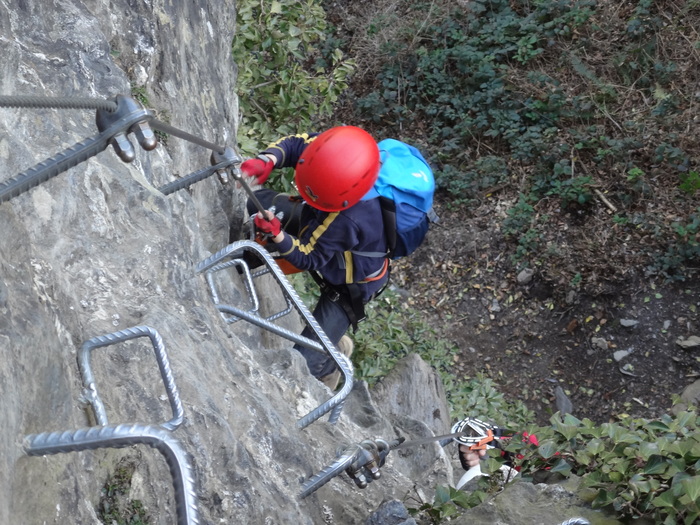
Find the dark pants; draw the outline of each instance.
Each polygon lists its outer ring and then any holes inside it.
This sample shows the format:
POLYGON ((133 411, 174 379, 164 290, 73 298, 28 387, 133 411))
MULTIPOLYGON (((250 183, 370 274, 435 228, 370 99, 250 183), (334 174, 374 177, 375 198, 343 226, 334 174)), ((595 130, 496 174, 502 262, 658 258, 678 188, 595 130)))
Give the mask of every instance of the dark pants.
MULTIPOLYGON (((350 307, 349 296, 345 294, 340 294, 332 296, 322 292, 313 312, 314 317, 332 343, 336 345, 352 324, 345 310, 350 307)), ((301 213, 305 202, 294 197, 268 189, 260 189, 254 193, 265 209, 275 206, 275 213, 283 212, 283 216, 281 220, 283 230, 291 235, 298 236, 301 222, 301 213)), ((328 353, 306 348, 295 344, 294 349, 300 352, 305 359, 312 375, 318 378, 324 377, 338 368, 335 361, 328 353)), ((247 203, 247 211, 251 216, 258 211, 254 204, 249 199, 247 203)), ((302 335, 311 339, 315 339, 312 328, 308 326, 303 330, 302 335)))
MULTIPOLYGON (((314 317, 332 343, 336 345, 348 329, 351 323, 344 309, 337 301, 333 301, 328 295, 322 293, 313 312, 314 317)), ((317 378, 321 378, 335 371, 337 367, 336 362, 329 354, 310 349, 296 344, 294 348, 305 358, 311 374, 317 378)), ((302 332, 303 336, 316 339, 313 335, 313 330, 308 326, 302 332)), ((343 301, 342 295, 338 301, 343 301)))

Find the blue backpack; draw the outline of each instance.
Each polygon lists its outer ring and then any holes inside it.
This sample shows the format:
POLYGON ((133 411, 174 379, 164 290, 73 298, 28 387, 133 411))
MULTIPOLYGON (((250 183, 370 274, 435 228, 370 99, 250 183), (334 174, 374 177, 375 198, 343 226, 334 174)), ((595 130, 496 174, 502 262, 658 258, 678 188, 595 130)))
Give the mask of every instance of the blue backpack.
POLYGON ((438 218, 432 209, 433 196, 435 188, 434 176, 426 160, 415 147, 394 139, 385 139, 378 143, 382 163, 378 178, 373 188, 380 197, 388 250, 388 254, 372 254, 372 256, 380 256, 395 259, 409 255, 414 252, 423 241, 431 222, 437 222, 438 218))

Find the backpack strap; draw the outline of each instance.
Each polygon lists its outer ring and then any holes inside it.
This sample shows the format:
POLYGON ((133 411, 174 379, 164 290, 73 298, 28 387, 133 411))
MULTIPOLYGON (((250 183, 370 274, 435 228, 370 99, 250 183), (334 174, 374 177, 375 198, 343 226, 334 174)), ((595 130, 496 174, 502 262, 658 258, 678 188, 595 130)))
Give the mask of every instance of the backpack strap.
POLYGON ((433 207, 431 207, 427 213, 428 218, 431 223, 438 223, 441 221, 440 220, 439 216, 435 212, 433 207))

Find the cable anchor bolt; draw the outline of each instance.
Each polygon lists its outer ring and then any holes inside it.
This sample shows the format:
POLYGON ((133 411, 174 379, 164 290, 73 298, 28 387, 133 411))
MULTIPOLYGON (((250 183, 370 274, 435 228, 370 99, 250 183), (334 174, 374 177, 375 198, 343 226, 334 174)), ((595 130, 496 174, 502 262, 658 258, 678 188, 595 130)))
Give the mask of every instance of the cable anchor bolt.
POLYGON ((223 152, 212 151, 210 162, 213 166, 221 164, 225 164, 217 170, 217 175, 221 183, 225 185, 229 183, 228 169, 237 169, 237 167, 233 168, 232 165, 239 164, 243 161, 231 147, 226 147, 223 152))
POLYGON ((154 149, 157 145, 157 140, 154 133, 150 127, 149 122, 152 117, 151 113, 143 108, 132 98, 118 94, 114 100, 117 106, 115 110, 98 109, 96 113, 96 123, 98 130, 102 133, 112 133, 109 141, 115 152, 123 162, 130 163, 135 159, 135 150, 126 133, 134 133, 141 147, 148 151, 154 149), (143 116, 135 122, 134 119, 143 116))

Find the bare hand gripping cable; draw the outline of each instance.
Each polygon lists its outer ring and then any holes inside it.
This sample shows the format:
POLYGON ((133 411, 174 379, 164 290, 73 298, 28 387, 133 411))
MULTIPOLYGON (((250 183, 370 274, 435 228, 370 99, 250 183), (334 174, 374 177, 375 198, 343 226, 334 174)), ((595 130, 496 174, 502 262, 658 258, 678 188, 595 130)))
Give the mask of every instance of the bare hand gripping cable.
POLYGON ((165 429, 148 425, 130 424, 124 425, 94 427, 72 431, 45 433, 27 436, 24 441, 24 452, 30 456, 38 456, 105 448, 122 448, 133 445, 144 444, 156 449, 164 456, 170 471, 174 487, 178 525, 199 525, 197 501, 194 485, 193 471, 186 453, 180 443, 165 429))
POLYGON ((302 336, 277 325, 253 311, 241 309, 231 305, 216 304, 217 309, 221 312, 232 314, 253 324, 294 342, 316 350, 328 352, 335 361, 344 378, 344 385, 333 397, 296 422, 300 428, 304 428, 330 411, 329 422, 335 424, 339 418, 343 403, 352 390, 353 380, 352 363, 333 344, 298 295, 272 257, 263 246, 252 241, 237 241, 196 265, 196 273, 206 273, 228 267, 222 262, 228 259, 242 259, 245 252, 254 252, 264 263, 267 271, 273 276, 280 286, 284 294, 295 306, 297 310, 318 339, 317 341, 302 336))

